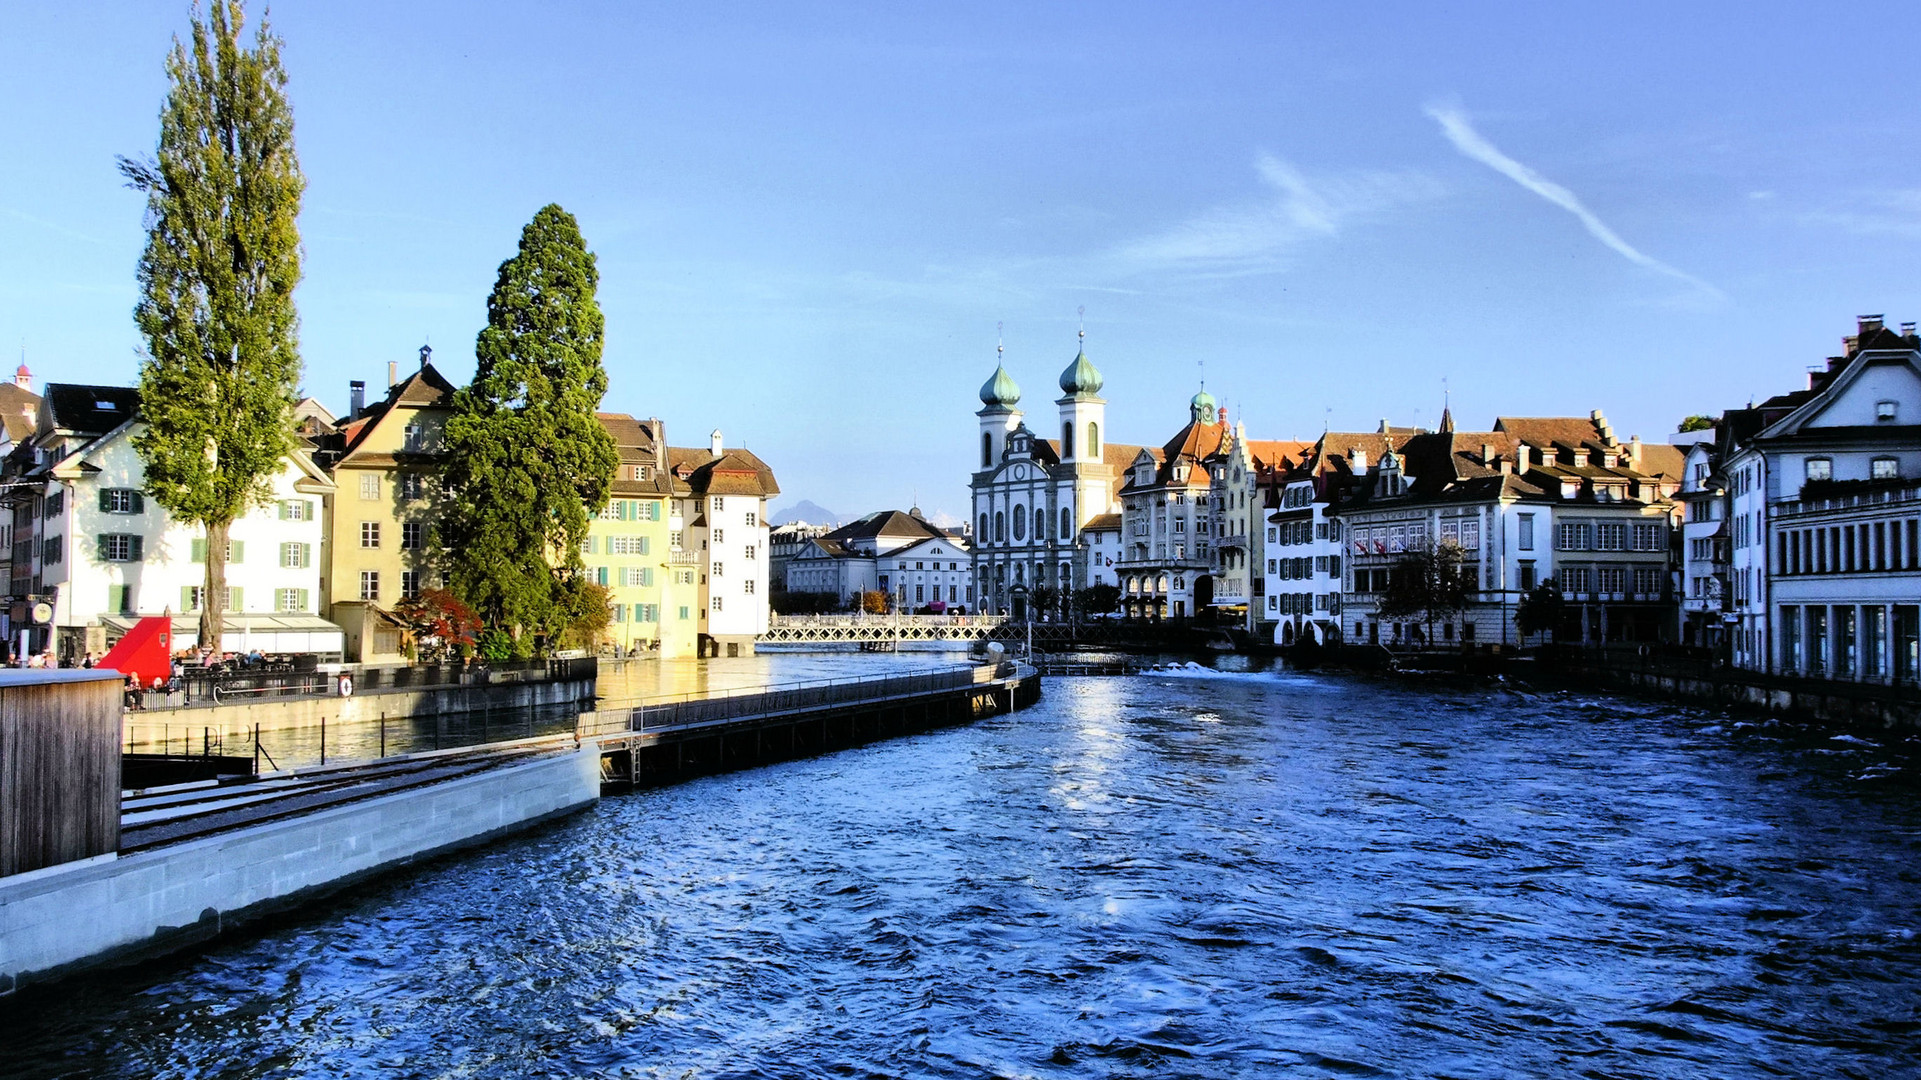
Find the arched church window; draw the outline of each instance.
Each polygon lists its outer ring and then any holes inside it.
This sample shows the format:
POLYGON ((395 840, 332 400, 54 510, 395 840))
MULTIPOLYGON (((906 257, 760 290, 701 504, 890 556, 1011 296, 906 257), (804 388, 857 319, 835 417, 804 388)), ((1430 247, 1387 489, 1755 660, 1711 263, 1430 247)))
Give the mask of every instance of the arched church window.
POLYGON ((1026 526, 1026 511, 1024 505, 1016 505, 1013 510, 1013 538, 1017 543, 1025 538, 1026 526))
POLYGON ((994 540, 997 542, 1005 542, 1006 537, 1005 532, 1005 517, 1003 512, 997 511, 994 517, 994 540))
POLYGON ((987 514, 983 512, 979 518, 979 526, 977 535, 983 542, 989 537, 989 523, 987 514))
POLYGON ((1071 511, 1067 508, 1063 508, 1060 512, 1060 538, 1064 543, 1072 539, 1072 526, 1071 511))
POLYGON ((1062 457, 1065 459, 1074 457, 1074 429, 1071 421, 1062 423, 1062 457))
POLYGON ((991 433, 983 432, 981 438, 981 467, 984 469, 992 467, 992 438, 991 433))
POLYGON ((1091 458, 1098 458, 1101 453, 1099 438, 1099 427, 1097 422, 1090 421, 1087 425, 1086 455, 1091 458))

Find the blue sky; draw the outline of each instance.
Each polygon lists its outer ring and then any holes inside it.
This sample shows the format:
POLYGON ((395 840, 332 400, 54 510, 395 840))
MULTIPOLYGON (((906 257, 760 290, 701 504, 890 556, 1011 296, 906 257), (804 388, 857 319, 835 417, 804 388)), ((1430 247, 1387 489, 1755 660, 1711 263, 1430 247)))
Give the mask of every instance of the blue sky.
MULTIPOLYGON (((1112 439, 1158 443, 1174 431, 1200 376, 1257 438, 1438 420, 1444 378, 1463 428, 1509 415, 1607 412, 1619 433, 1660 439, 1683 416, 1794 388, 1864 312, 1921 320, 1921 126, 1908 54, 1921 32, 1915 5, 1695 4, 1067 5, 385 4, 286 0, 276 5, 307 178, 301 311, 307 390, 342 408, 349 379, 377 381, 429 339, 443 372, 464 382, 495 270, 536 208, 555 200, 577 215, 600 260, 612 410, 665 417, 675 442, 698 445, 715 426, 773 463, 786 493, 850 514, 891 505, 964 515, 977 388, 992 370, 997 322, 1037 430, 1052 431, 1054 379, 1073 355, 1077 308, 1085 307, 1089 354, 1106 374, 1112 439)), ((142 206, 115 174, 114 156, 152 151, 169 38, 186 27, 186 3, 9 6, 0 55, 0 342, 45 380, 131 381, 140 345, 130 317, 142 206)))

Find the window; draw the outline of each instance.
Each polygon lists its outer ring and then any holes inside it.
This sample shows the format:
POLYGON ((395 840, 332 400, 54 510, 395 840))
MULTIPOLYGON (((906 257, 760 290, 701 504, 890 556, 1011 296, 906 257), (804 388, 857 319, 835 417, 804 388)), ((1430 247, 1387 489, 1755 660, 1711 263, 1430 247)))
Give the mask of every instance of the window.
POLYGON ((1097 422, 1090 421, 1087 425, 1087 431, 1085 455, 1090 458, 1099 458, 1101 453, 1099 427, 1097 422))
POLYGON ((308 589, 294 588, 282 588, 276 590, 275 611, 290 613, 306 612, 309 608, 310 596, 308 589))
POLYGON ((103 534, 98 537, 99 557, 101 561, 116 562, 139 562, 142 557, 142 537, 134 534, 103 534))
POLYGON ((43 519, 50 520, 60 517, 64 511, 64 489, 57 489, 46 497, 42 505, 42 513, 43 519))
POLYGON ((280 546, 280 567, 290 569, 311 567, 311 545, 303 542, 283 542, 280 546))
POLYGON ((1592 591, 1592 571, 1588 568, 1568 568, 1563 571, 1563 587, 1566 592, 1584 594, 1592 591))
POLYGON ((1605 551, 1617 551, 1624 550, 1626 529, 1622 523, 1601 523, 1596 526, 1597 549, 1605 551))
POLYGON ((756 581, 749 579, 743 582, 743 592, 749 595, 755 594, 756 581))
POLYGON ((755 527, 757 524, 757 513, 750 511, 744 514, 744 524, 750 527, 755 527))
POLYGON ((649 538, 642 536, 616 536, 608 538, 608 555, 645 555, 649 553, 649 538))
POLYGON ((1626 591, 1626 569, 1619 567, 1603 567, 1598 570, 1599 591, 1605 593, 1621 593, 1626 591))
POLYGON ((379 522, 363 521, 360 525, 360 546, 364 549, 376 549, 380 547, 380 540, 381 526, 379 522))
POLYGON ((683 533, 680 531, 674 531, 670 533, 670 548, 677 550, 681 549, 683 545, 683 533))
POLYGON ((278 516, 280 520, 290 520, 307 521, 314 520, 313 502, 310 500, 296 499, 280 500, 278 504, 278 516))
POLYGON ((409 471, 399 474, 397 481, 399 498, 412 500, 421 498, 423 490, 422 478, 418 472, 409 471))
POLYGON ((119 613, 130 613, 134 612, 133 599, 133 590, 131 586, 123 585, 110 585, 108 591, 108 610, 119 613))
POLYGON ((1878 457, 1871 460, 1870 478, 1876 480, 1883 480, 1898 479, 1900 475, 1899 460, 1894 457, 1878 457))
POLYGON ((1534 515, 1530 513, 1523 513, 1518 516, 1518 549, 1526 551, 1534 550, 1534 515))
POLYGON ((423 445, 423 427, 416 418, 408 422, 403 428, 403 449, 407 451, 419 451, 423 445))
POLYGON ((1896 419, 1898 406, 1896 401, 1890 400, 1882 400, 1876 402, 1876 421, 1882 423, 1892 423, 1896 419))
POLYGON ((1633 529, 1633 549, 1639 551, 1655 551, 1661 549, 1661 527, 1657 524, 1649 523, 1647 524, 1634 524, 1633 529))
POLYGON ((719 612, 723 610, 723 598, 720 596, 715 596, 711 598, 711 610, 715 612, 719 612))
MULTIPOLYGON (((229 540, 226 560, 230 565, 244 562, 244 541, 238 540, 229 540)), ((191 541, 191 561, 195 563, 205 563, 207 555, 207 541, 203 538, 197 538, 191 541)))
POLYGON ((1657 568, 1637 567, 1634 571, 1634 592, 1644 595, 1655 595, 1662 591, 1663 572, 1657 568))
POLYGON ((100 502, 99 507, 102 512, 117 514, 135 514, 142 513, 144 509, 144 500, 141 492, 133 489, 101 489, 100 494, 100 502))
POLYGON ((712 543, 718 545, 724 542, 724 530, 720 528, 716 528, 712 530, 712 543))
POLYGON ((379 572, 370 570, 360 572, 360 587, 359 598, 363 601, 377 602, 379 598, 379 572))
POLYGON ((1532 591, 1536 586, 1536 565, 1531 561, 1522 561, 1519 567, 1519 586, 1522 591, 1532 591))
POLYGON ((723 497, 712 497, 711 505, 711 509, 716 512, 721 511, 724 507, 724 501, 723 497))
POLYGON ((381 476, 376 473, 365 473, 360 476, 359 483, 359 498, 366 501, 378 501, 381 496, 381 476))
POLYGON ((1832 479, 1832 464, 1831 459, 1823 457, 1812 457, 1805 460, 1805 478, 1809 481, 1825 481, 1832 479))
MULTIPOLYGON (((187 586, 182 588, 182 611, 201 611, 204 594, 202 586, 187 586)), ((222 610, 236 612, 244 610, 243 588, 229 586, 225 592, 225 601, 222 605, 222 610)))
POLYGON ((1585 523, 1563 523, 1560 527, 1560 549, 1565 550, 1587 550, 1592 548, 1592 533, 1590 525, 1585 523))
POLYGON ((401 598, 409 600, 417 599, 420 593, 419 578, 419 572, 411 570, 401 571, 400 592, 401 598))
POLYGON ((416 522, 402 523, 401 550, 420 550, 424 548, 425 530, 424 524, 416 522))
POLYGON ((685 604, 678 607, 678 618, 683 621, 691 619, 691 608, 685 604))
POLYGON ((41 557, 43 564, 49 565, 58 564, 63 561, 64 549, 64 537, 52 537, 43 540, 41 557))
POLYGON ((747 545, 743 551, 744 558, 750 561, 756 559, 757 545, 747 545))

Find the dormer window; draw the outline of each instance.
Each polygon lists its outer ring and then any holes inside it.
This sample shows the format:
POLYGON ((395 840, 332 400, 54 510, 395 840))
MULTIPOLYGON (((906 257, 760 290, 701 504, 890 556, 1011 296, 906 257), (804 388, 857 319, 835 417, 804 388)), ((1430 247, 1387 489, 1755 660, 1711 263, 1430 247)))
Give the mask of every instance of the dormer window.
POLYGON ((1876 402, 1876 421, 1882 423, 1893 423, 1897 417, 1898 403, 1893 400, 1882 400, 1876 402))
POLYGON ((1870 467, 1870 477, 1874 480, 1891 480, 1900 478, 1899 459, 1890 456, 1873 458, 1870 467))

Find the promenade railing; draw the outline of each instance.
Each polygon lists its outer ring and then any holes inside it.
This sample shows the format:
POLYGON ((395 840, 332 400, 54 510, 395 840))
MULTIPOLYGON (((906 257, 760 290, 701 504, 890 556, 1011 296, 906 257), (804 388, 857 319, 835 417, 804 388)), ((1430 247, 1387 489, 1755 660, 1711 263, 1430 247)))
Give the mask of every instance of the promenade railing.
POLYGON ((696 692, 612 707, 602 706, 598 712, 582 716, 582 736, 649 731, 881 701, 980 685, 1015 675, 1017 669, 1011 661, 994 664, 950 666, 879 676, 811 680, 700 693, 696 692))

